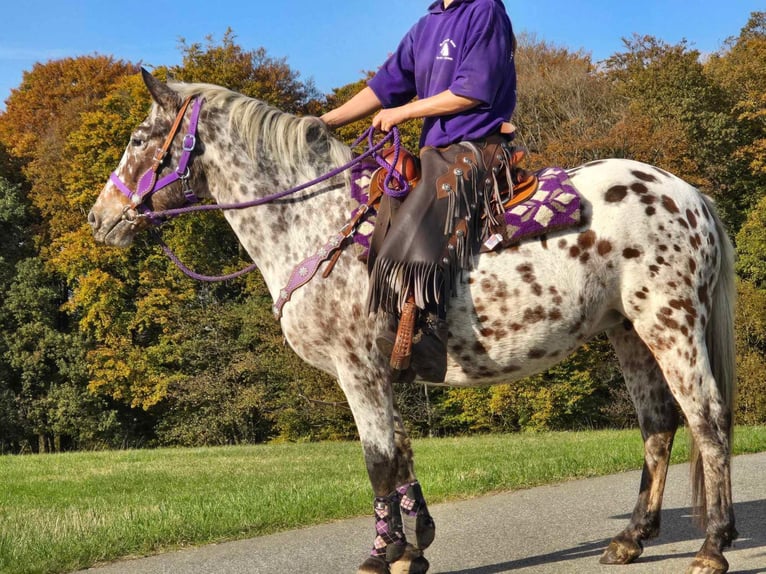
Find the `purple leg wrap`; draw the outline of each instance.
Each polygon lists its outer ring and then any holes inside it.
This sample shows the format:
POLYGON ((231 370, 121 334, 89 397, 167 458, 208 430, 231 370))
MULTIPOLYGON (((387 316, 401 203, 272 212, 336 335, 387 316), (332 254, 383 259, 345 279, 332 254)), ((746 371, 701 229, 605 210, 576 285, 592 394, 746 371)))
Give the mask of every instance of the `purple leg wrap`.
POLYGON ((371 556, 382 559, 389 563, 395 562, 402 556, 408 543, 418 550, 425 550, 432 542, 435 535, 435 524, 429 512, 418 481, 399 486, 393 493, 385 497, 376 497, 374 503, 376 536, 371 556))
POLYGON ((388 563, 394 562, 401 557, 405 549, 405 536, 403 531, 402 520, 399 505, 399 493, 396 491, 387 497, 376 497, 374 503, 376 536, 371 556, 383 559, 388 563))
POLYGON ((400 498, 399 504, 404 533, 408 543, 420 550, 424 550, 432 543, 435 536, 435 524, 428 510, 419 481, 415 481, 396 488, 400 498))

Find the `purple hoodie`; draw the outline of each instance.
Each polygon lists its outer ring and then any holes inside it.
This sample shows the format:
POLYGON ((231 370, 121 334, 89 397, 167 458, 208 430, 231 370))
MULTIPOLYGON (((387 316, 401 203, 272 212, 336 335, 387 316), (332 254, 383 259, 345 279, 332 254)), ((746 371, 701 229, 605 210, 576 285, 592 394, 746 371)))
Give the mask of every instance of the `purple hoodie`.
POLYGON ((511 117, 516 103, 516 76, 512 45, 512 25, 501 0, 454 0, 447 10, 443 9, 441 0, 437 0, 429 8, 428 14, 421 18, 408 32, 398 47, 368 84, 385 107, 393 107, 405 104, 416 96, 421 99, 449 90, 456 95, 477 99, 483 102, 476 107, 454 115, 425 118, 420 146, 442 147, 459 141, 480 139, 496 131, 502 123, 511 117))

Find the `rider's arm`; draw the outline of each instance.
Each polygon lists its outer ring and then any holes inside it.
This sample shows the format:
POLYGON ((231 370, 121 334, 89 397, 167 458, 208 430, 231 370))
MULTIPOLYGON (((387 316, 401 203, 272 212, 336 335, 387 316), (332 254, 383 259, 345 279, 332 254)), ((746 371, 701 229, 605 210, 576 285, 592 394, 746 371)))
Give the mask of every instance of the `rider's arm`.
POLYGON ((433 96, 415 100, 401 106, 383 109, 373 119, 373 126, 384 131, 389 131, 393 126, 410 119, 428 117, 453 115, 473 108, 480 104, 480 100, 457 95, 449 90, 446 90, 433 96))
POLYGON ((366 87, 345 103, 321 116, 321 120, 330 127, 340 127, 367 116, 381 108, 381 102, 371 88, 366 87))

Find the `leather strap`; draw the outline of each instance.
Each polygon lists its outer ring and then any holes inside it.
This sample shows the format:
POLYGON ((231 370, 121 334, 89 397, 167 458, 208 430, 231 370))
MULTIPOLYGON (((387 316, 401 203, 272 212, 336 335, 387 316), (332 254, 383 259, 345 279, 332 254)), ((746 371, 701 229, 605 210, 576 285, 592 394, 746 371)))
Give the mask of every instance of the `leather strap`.
POLYGON ((153 157, 152 164, 148 170, 141 177, 137 186, 137 192, 133 197, 132 202, 134 206, 141 202, 144 196, 153 191, 156 184, 159 170, 179 130, 186 112, 192 99, 191 96, 185 99, 161 148, 157 149, 153 157))
MULTIPOLYGON (((376 202, 379 202, 383 194, 382 189, 378 188, 370 188, 370 194, 367 202, 360 207, 356 214, 343 228, 340 232, 345 239, 355 230, 369 210, 374 206, 376 202)), ((332 271, 339 258, 342 251, 339 249, 334 253, 323 274, 323 278, 327 278, 332 271)))
POLYGON ((292 293, 310 281, 314 276, 323 262, 330 259, 327 267, 323 273, 323 279, 329 275, 338 259, 345 244, 345 240, 353 233, 369 210, 380 198, 381 194, 371 192, 368 201, 360 207, 355 216, 336 234, 315 254, 298 264, 294 269, 286 285, 281 289, 278 297, 273 306, 272 311, 276 319, 280 319, 282 315, 282 309, 287 301, 291 298, 292 293))
POLYGON ((153 159, 152 170, 156 172, 161 165, 170 149, 172 143, 180 128, 183 119, 192 99, 191 95, 185 99, 164 142, 162 147, 158 149, 153 159))
POLYGON ((409 368, 412 353, 412 349, 416 312, 417 309, 414 296, 410 292, 403 306, 397 330, 396 337, 390 360, 391 367, 396 370, 403 371, 409 368))

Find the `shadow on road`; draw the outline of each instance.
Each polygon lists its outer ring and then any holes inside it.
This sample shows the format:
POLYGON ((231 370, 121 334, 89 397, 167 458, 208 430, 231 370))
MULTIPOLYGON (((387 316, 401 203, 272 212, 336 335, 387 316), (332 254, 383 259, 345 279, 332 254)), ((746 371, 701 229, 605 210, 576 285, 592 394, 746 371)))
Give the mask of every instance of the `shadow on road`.
MULTIPOLYGON (((518 569, 562 562, 574 559, 591 557, 595 562, 611 540, 604 540, 584 542, 566 550, 522 558, 501 563, 440 573, 443 574, 500 574, 518 569)), ((651 546, 698 539, 701 547, 704 536, 693 526, 689 508, 665 509, 662 514, 662 531, 658 539, 647 543, 647 549, 638 562, 644 563, 661 561, 670 558, 687 557, 691 560, 696 552, 665 554, 653 554, 651 546)), ((742 549, 763 547, 766 557, 766 527, 764 518, 766 514, 766 499, 734 504, 739 539, 734 543, 734 549, 742 549)), ((763 567, 756 570, 733 570, 729 574, 763 574, 763 567)), ((629 521, 630 514, 612 517, 629 521)))

